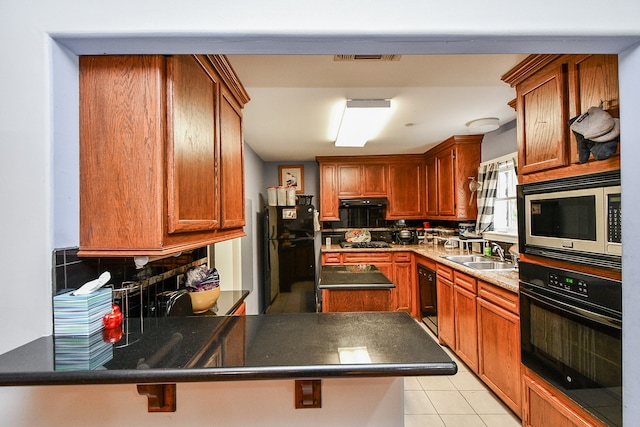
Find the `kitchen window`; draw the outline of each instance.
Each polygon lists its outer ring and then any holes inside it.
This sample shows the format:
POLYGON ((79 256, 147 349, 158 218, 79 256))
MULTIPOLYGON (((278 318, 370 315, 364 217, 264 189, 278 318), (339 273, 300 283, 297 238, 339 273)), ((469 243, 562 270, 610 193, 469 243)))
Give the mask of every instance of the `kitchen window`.
POLYGON ((517 199, 516 195, 517 177, 517 166, 516 159, 517 153, 513 153, 481 164, 478 171, 478 178, 480 185, 478 192, 478 216, 476 230, 483 232, 484 237, 488 239, 515 243, 517 239, 517 199))
POLYGON ((509 160, 505 162, 498 165, 498 174, 497 191, 494 203, 494 212, 493 231, 508 234, 517 234, 517 208, 516 195, 517 175, 514 160, 509 160))

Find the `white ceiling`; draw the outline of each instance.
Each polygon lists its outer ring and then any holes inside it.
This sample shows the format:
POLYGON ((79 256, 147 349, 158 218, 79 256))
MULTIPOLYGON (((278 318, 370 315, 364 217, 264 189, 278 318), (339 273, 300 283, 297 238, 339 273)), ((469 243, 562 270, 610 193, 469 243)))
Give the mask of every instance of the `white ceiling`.
POLYGON ((246 143, 265 161, 310 161, 321 155, 357 155, 421 153, 452 135, 468 134, 466 123, 477 118, 498 117, 501 125, 516 119, 515 111, 506 104, 515 97, 515 91, 499 79, 503 74, 527 56, 525 55, 501 54, 497 55, 403 55, 399 61, 383 62, 335 62, 332 55, 226 55, 252 99, 244 109, 244 130, 246 143), (364 99, 391 98, 394 112, 382 133, 363 148, 337 148, 333 145, 341 112, 337 106, 347 98, 364 99))

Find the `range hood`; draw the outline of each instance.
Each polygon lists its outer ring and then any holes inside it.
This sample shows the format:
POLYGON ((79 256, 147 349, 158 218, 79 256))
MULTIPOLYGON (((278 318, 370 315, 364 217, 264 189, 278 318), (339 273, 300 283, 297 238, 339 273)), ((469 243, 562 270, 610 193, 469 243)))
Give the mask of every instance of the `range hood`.
POLYGON ((349 207, 355 207, 378 206, 382 206, 386 207, 388 204, 388 200, 385 198, 351 198, 347 199, 340 199, 340 207, 346 208, 349 207))

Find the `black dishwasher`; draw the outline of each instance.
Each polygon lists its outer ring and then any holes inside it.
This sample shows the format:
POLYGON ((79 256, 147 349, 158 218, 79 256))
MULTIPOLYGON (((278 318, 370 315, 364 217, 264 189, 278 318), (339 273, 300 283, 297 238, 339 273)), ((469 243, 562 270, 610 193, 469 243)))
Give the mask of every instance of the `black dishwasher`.
POLYGON ((437 305, 436 273, 432 270, 422 264, 418 264, 418 274, 420 294, 420 312, 422 320, 429 329, 437 336, 438 334, 437 305))

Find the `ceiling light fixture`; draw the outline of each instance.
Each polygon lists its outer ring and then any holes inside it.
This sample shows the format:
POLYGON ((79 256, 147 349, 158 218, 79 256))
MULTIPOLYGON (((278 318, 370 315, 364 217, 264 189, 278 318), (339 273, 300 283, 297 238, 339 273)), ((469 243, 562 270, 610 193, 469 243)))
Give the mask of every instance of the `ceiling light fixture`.
POLYGON ((465 124, 468 128, 470 133, 480 133, 484 134, 495 130, 499 128, 500 124, 498 118, 493 117, 491 118, 483 118, 471 121, 465 124))
POLYGON ((378 134, 384 125, 390 114, 391 110, 391 103, 389 99, 353 99, 347 100, 346 105, 335 142, 335 147, 363 147, 367 142, 378 134))

